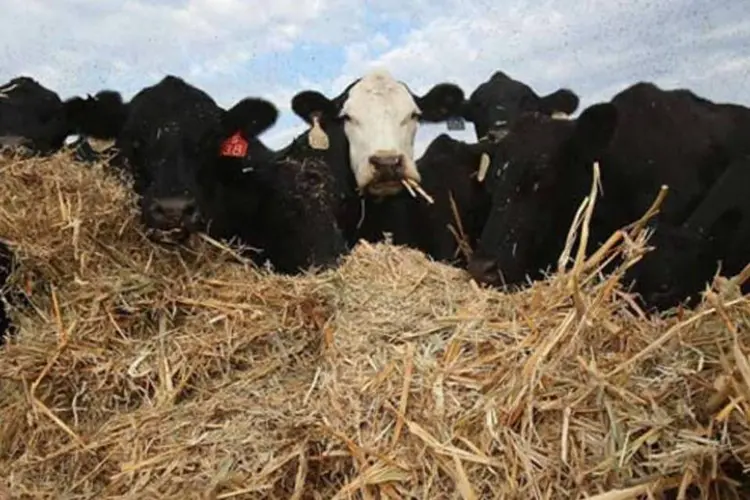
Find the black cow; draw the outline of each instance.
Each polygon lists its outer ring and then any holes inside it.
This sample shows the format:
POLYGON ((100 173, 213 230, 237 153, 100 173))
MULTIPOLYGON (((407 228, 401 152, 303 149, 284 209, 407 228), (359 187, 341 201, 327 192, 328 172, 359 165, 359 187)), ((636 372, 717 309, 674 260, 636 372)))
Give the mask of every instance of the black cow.
POLYGON ((260 248, 262 252, 255 260, 268 258, 278 271, 293 273, 312 265, 323 267, 333 265, 346 248, 333 211, 331 181, 326 165, 314 160, 297 161, 288 150, 279 155, 265 147, 256 137, 275 123, 279 112, 273 104, 260 98, 246 98, 225 111, 205 92, 174 76, 167 76, 157 84, 140 90, 127 105, 108 91, 86 101, 87 131, 102 137, 117 131, 115 149, 133 177, 144 223, 157 237, 171 231, 179 242, 190 233, 205 230, 214 237, 225 239, 236 238, 242 244, 260 248), (122 124, 119 131, 113 122, 122 124))
POLYGON ((14 147, 22 146, 32 155, 51 155, 67 145, 73 151, 79 161, 94 161, 93 150, 84 138, 75 136, 80 133, 80 124, 77 120, 80 98, 74 97, 63 102, 57 94, 30 77, 19 76, 0 86, 0 147, 14 147))
POLYGON ((609 102, 590 106, 574 121, 560 121, 541 114, 526 114, 518 118, 493 153, 493 163, 488 174, 488 186, 493 198, 493 207, 469 267, 470 272, 477 281, 497 285, 518 285, 529 275, 532 279, 540 277, 541 270, 556 262, 577 208, 590 189, 593 161, 600 161, 603 193, 597 204, 591 226, 590 249, 600 244, 614 231, 641 217, 656 197, 662 184, 669 185, 669 193, 661 208, 658 226, 674 227, 684 222, 698 207, 710 188, 733 161, 746 155, 750 146, 744 137, 750 128, 750 110, 739 105, 713 103, 683 89, 663 90, 653 84, 640 82, 622 91, 609 102))
MULTIPOLYGON (((636 281, 639 293, 645 298, 645 302, 659 309, 666 309, 684 301, 689 307, 696 305, 700 292, 717 272, 717 262, 721 262, 721 275, 732 276, 740 273, 750 262, 750 197, 747 193, 750 182, 750 154, 734 162, 714 184, 698 206, 680 226, 657 225, 649 243, 657 250, 647 253, 628 277, 636 281)), ((741 286, 743 294, 750 293, 750 280, 741 286)))
POLYGON ((468 121, 473 123, 478 140, 488 137, 496 140, 502 138, 511 122, 523 113, 530 112, 540 113, 555 118, 566 118, 574 113, 579 106, 580 100, 576 93, 569 89, 562 88, 543 97, 534 92, 531 87, 522 82, 515 80, 502 71, 497 71, 488 80, 477 87, 463 106, 462 117, 468 121))
MULTIPOLYGON (((397 203, 396 197, 405 199, 404 181, 417 185, 422 181, 413 153, 415 135, 419 122, 439 122, 458 115, 464 99, 463 91, 456 85, 449 83, 438 84, 421 97, 413 94, 405 84, 393 78, 387 71, 375 70, 354 81, 336 98, 330 99, 316 91, 308 90, 297 93, 291 101, 292 111, 313 127, 305 135, 311 146, 319 151, 319 155, 332 169, 336 178, 339 203, 340 224, 350 245, 373 230, 377 235, 388 229, 372 221, 366 229, 361 224, 369 215, 375 216, 385 197, 392 203, 397 203), (362 213, 362 203, 378 208, 371 211, 366 205, 362 213)), ((401 210, 387 208, 396 214, 401 210)))

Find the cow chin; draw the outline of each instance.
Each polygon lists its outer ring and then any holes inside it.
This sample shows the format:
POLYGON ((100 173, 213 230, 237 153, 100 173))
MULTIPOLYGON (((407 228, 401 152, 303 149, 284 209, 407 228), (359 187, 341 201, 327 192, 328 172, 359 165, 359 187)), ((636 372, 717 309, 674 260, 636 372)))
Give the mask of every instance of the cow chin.
POLYGON ((392 196, 396 195, 402 191, 404 187, 401 181, 384 181, 376 182, 374 181, 366 186, 366 191, 371 195, 379 197, 392 196))

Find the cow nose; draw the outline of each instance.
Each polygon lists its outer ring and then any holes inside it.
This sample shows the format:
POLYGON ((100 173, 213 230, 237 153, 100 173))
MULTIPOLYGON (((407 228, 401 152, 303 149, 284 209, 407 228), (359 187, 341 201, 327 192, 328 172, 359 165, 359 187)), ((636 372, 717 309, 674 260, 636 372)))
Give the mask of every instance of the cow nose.
POLYGON ((196 199, 189 197, 169 197, 167 198, 157 198, 151 204, 149 208, 149 212, 152 218, 157 224, 171 226, 178 226, 184 223, 190 223, 195 221, 198 213, 196 199))
POLYGON ((398 154, 396 155, 374 155, 369 158, 370 162, 377 171, 383 171, 398 172, 403 166, 403 155, 398 154))
POLYGON ((472 256, 468 264, 467 269, 472 278, 479 283, 482 283, 492 285, 496 285, 499 280, 499 276, 497 262, 495 259, 476 256, 472 256))

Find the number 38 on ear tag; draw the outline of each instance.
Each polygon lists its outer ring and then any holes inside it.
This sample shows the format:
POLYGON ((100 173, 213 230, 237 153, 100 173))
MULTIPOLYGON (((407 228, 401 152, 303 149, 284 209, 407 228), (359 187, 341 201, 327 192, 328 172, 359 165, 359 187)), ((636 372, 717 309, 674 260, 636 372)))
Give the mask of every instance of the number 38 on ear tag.
POLYGON ((248 142, 237 132, 226 140, 225 140, 221 146, 220 153, 221 156, 230 157, 236 157, 241 158, 246 156, 248 148, 248 142))
POLYGON ((465 122, 463 118, 459 116, 460 117, 451 117, 446 120, 447 129, 455 131, 465 130, 465 122))

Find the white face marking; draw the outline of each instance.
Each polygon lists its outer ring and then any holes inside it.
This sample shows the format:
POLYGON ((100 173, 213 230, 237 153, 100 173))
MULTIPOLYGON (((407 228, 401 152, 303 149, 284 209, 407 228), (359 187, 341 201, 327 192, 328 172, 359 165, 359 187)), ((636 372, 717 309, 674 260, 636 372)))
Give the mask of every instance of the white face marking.
POLYGON ((551 118, 557 120, 572 120, 571 116, 563 112, 559 111, 555 111, 551 114, 551 118))
MULTIPOLYGON (((340 115, 349 117, 343 127, 349 143, 351 165, 359 188, 365 188, 375 177, 375 168, 370 162, 370 157, 377 155, 399 155, 403 156, 404 176, 418 182, 422 181, 414 161, 414 143, 420 111, 408 89, 385 71, 375 71, 364 76, 356 85, 352 86, 340 115)), ((393 191, 402 189, 400 185, 393 191)))

